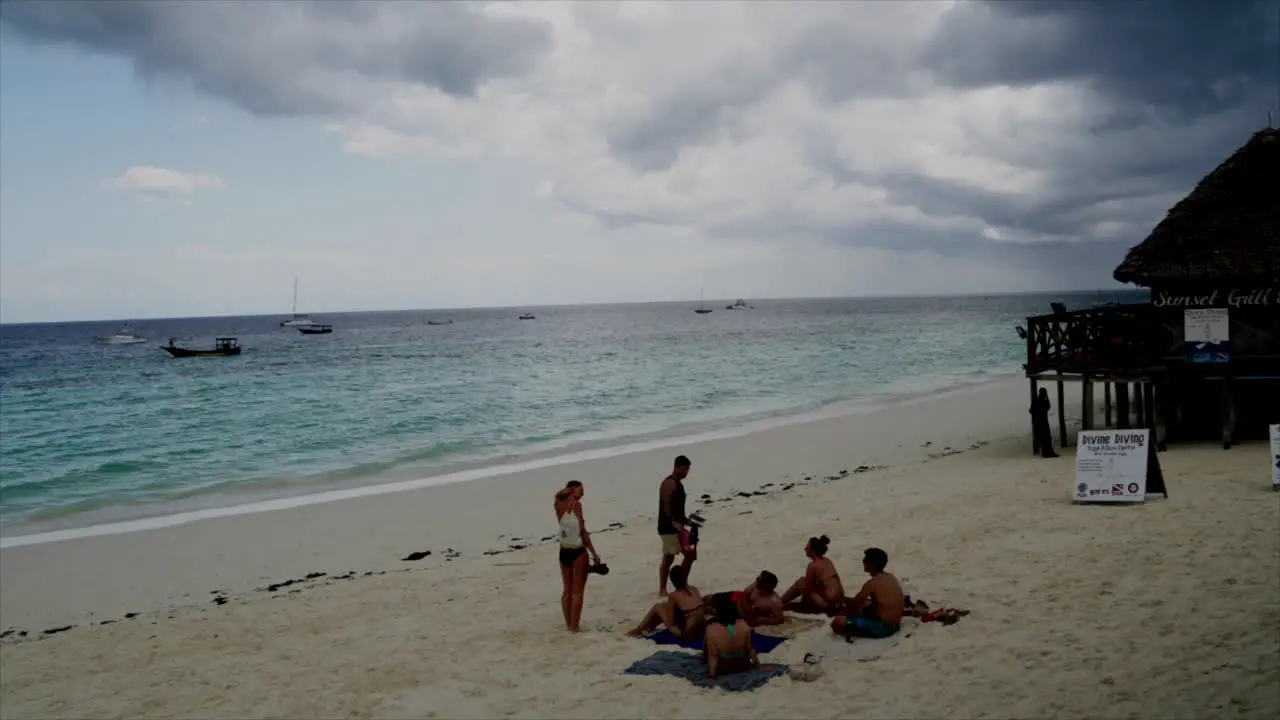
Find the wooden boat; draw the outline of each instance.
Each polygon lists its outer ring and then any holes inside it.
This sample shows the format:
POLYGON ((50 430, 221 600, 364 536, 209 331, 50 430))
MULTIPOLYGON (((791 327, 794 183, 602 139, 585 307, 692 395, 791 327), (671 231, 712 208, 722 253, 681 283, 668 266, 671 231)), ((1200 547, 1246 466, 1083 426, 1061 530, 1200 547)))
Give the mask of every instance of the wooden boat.
POLYGON ((332 326, 325 324, 312 324, 314 325, 298 326, 295 328, 302 334, 328 334, 332 333, 332 326))
POLYGON ((215 347, 211 349, 196 349, 180 347, 174 344, 174 339, 170 339, 169 344, 161 347, 173 357, 197 357, 232 356, 241 354, 242 348, 238 343, 238 339, 233 337, 221 337, 215 339, 215 347))

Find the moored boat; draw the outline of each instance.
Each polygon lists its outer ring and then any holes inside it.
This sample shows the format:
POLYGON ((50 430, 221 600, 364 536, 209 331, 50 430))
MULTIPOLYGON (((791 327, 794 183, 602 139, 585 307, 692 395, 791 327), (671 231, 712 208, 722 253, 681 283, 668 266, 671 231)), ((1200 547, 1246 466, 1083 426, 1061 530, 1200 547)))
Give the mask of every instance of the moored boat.
POLYGON ((309 327, 318 325, 308 314, 298 314, 297 309, 298 280, 295 276, 293 296, 292 316, 291 319, 280 322, 280 327, 289 327, 296 328, 309 327))
POLYGON ((299 326, 296 329, 302 334, 331 334, 333 329, 331 325, 323 324, 311 324, 313 325, 299 326))
POLYGON ((197 357, 230 356, 238 355, 243 351, 236 337, 220 337, 215 339, 215 346, 211 349, 198 349, 181 347, 176 345, 172 337, 168 344, 160 347, 174 357, 197 357))
POLYGON ((130 325, 125 325, 121 330, 112 335, 98 338, 103 344, 112 345, 120 345, 135 344, 147 342, 146 338, 134 333, 130 325))

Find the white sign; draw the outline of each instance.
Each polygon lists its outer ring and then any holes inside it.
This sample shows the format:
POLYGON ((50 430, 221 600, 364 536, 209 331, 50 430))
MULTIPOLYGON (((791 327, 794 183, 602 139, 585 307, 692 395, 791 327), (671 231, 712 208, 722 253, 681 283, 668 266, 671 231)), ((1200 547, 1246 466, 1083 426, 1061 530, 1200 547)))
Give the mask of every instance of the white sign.
POLYGON ((1103 430, 1081 431, 1078 436, 1076 456, 1076 476, 1072 495, 1075 502, 1139 503, 1145 502, 1150 433, 1149 429, 1131 430, 1103 430))
POLYGON ((1273 489, 1280 491, 1280 425, 1270 425, 1270 442, 1273 489))
POLYGON ((1184 342, 1189 343, 1220 345, 1229 341, 1229 310, 1225 308, 1210 308, 1206 309, 1184 309, 1184 342))

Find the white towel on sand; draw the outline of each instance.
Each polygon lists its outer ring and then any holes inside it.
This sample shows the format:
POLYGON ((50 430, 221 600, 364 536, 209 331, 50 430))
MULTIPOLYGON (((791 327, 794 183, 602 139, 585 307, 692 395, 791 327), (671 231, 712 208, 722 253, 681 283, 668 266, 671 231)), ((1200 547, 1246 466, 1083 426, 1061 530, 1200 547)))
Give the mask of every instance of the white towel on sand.
POLYGON ((828 630, 814 642, 807 652, 823 656, 827 662, 844 662, 848 661, 867 662, 877 659, 899 644, 920 626, 919 619, 912 617, 903 617, 900 631, 889 637, 880 639, 854 638, 852 642, 848 642, 842 637, 828 630))

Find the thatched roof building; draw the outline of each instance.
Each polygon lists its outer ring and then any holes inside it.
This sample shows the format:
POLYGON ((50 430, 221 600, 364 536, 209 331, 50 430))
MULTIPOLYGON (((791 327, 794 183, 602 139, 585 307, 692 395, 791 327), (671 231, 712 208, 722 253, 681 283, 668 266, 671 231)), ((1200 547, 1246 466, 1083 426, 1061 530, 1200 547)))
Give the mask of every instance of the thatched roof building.
POLYGON ((1256 133, 1247 143, 1201 181, 1187 197, 1175 205, 1144 241, 1131 249, 1112 275, 1119 282, 1173 289, 1179 287, 1270 284, 1280 281, 1280 130, 1268 129, 1256 133))

